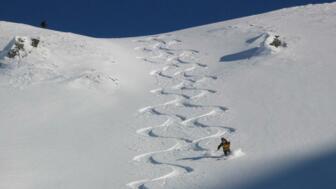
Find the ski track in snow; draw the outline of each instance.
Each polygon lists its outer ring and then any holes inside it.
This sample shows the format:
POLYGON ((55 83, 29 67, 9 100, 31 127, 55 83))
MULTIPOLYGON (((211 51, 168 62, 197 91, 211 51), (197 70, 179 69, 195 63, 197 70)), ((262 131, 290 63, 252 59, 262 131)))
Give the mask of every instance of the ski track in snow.
MULTIPOLYGON (((169 156, 171 152, 179 153, 181 148, 186 148, 195 152, 202 152, 204 155, 212 150, 201 145, 202 141, 218 138, 226 134, 234 132, 234 128, 219 126, 213 126, 201 120, 224 113, 228 109, 221 105, 206 105, 195 102, 198 99, 218 92, 213 89, 199 87, 198 85, 206 82, 210 80, 215 80, 218 78, 213 75, 203 75, 196 72, 196 70, 202 71, 203 69, 207 69, 207 65, 196 61, 199 51, 191 49, 179 49, 172 47, 183 42, 178 39, 171 39, 173 35, 162 35, 155 37, 148 37, 134 42, 146 45, 134 48, 149 56, 141 57, 137 57, 148 63, 162 65, 161 69, 155 69, 148 73, 156 78, 160 87, 152 90, 149 92, 162 96, 171 96, 175 98, 162 103, 147 106, 138 110, 138 114, 148 114, 151 116, 162 116, 167 119, 161 124, 143 128, 136 130, 137 134, 148 137, 176 140, 176 144, 167 149, 149 152, 138 155, 133 158, 134 161, 149 163, 155 165, 168 167, 172 170, 164 175, 160 175, 154 178, 148 178, 135 181, 128 183, 127 186, 133 189, 148 189, 147 184, 161 181, 164 185, 167 179, 191 172, 195 170, 191 167, 173 162, 169 162, 165 160, 161 160, 159 155, 169 156), (174 136, 174 133, 169 133, 168 128, 177 126, 186 128, 189 127, 206 129, 211 128, 217 131, 211 134, 205 131, 206 136, 196 139, 174 136), (192 116, 186 116, 174 113, 171 113, 167 110, 178 107, 186 109, 195 109, 208 110, 208 112, 192 116), (164 131, 165 135, 156 133, 156 131, 164 131), (177 84, 173 81, 181 82, 177 84), (190 95, 188 92, 194 92, 190 95), (170 73, 171 69, 174 73, 170 73)), ((176 159, 174 156, 170 158, 176 159)))

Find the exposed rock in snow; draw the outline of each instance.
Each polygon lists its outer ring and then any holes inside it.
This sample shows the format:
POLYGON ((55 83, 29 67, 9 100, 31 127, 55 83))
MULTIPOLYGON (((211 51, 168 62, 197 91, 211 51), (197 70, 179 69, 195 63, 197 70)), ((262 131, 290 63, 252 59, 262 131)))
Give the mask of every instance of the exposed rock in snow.
POLYGON ((282 48, 287 47, 287 45, 284 41, 280 41, 279 36, 276 35, 270 32, 266 32, 268 33, 263 33, 255 37, 253 37, 245 41, 248 45, 249 49, 245 50, 231 54, 226 55, 222 57, 221 57, 220 61, 224 62, 235 61, 243 60, 263 56, 265 56, 280 52, 282 48))
POLYGON ((0 63, 5 64, 9 64, 13 62, 13 60, 17 60, 28 55, 33 49, 34 48, 38 47, 40 40, 36 38, 25 37, 19 36, 17 36, 13 38, 8 44, 0 53, 0 63))
POLYGON ((280 40, 278 35, 276 35, 272 42, 269 44, 276 47, 276 48, 280 46, 287 46, 280 40))

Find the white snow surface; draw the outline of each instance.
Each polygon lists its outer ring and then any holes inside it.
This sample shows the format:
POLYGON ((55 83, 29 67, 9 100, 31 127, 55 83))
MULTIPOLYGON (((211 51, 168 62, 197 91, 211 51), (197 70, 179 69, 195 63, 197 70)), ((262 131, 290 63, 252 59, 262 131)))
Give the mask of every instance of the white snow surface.
MULTIPOLYGON (((208 188, 263 188, 250 183, 272 180, 269 176, 285 170, 295 169, 299 162, 308 162, 335 152, 336 137, 336 63, 336 3, 297 7, 153 36, 118 39, 99 39, 38 28, 16 23, 0 22, 0 49, 4 49, 14 36, 36 37, 42 42, 27 55, 0 67, 0 189, 81 189, 132 188, 136 189, 183 188, 203 189, 208 188), (225 157, 216 149, 221 137, 226 137, 232 143, 232 155, 225 157), (286 47, 275 47, 270 45, 276 35, 286 43, 286 47)), ((335 188, 336 184, 321 181, 321 177, 328 178, 332 175, 314 175, 316 179, 304 180, 308 186, 322 183, 335 188)), ((297 188, 305 183, 282 180, 286 188, 297 188)))

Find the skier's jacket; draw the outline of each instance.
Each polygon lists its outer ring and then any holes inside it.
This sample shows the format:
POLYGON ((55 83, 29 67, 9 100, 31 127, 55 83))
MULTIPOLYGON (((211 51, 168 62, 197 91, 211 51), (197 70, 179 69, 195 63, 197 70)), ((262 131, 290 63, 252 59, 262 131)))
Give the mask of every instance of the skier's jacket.
POLYGON ((228 141, 225 142, 223 143, 224 142, 220 143, 220 144, 217 149, 219 150, 222 146, 223 147, 223 151, 227 151, 230 150, 230 142, 228 141))

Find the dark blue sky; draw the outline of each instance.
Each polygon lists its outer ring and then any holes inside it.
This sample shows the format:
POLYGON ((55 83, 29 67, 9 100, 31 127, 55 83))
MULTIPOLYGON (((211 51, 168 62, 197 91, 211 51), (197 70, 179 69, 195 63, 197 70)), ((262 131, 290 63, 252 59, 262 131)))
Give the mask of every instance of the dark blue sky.
POLYGON ((47 20, 49 28, 64 31, 99 37, 118 37, 135 36, 160 33, 195 26, 206 24, 229 19, 265 12, 281 8, 312 3, 332 2, 335 0, 48 0, 5 0, 1 2, 0 13, 0 20, 18 22, 38 26, 43 19, 47 20))

